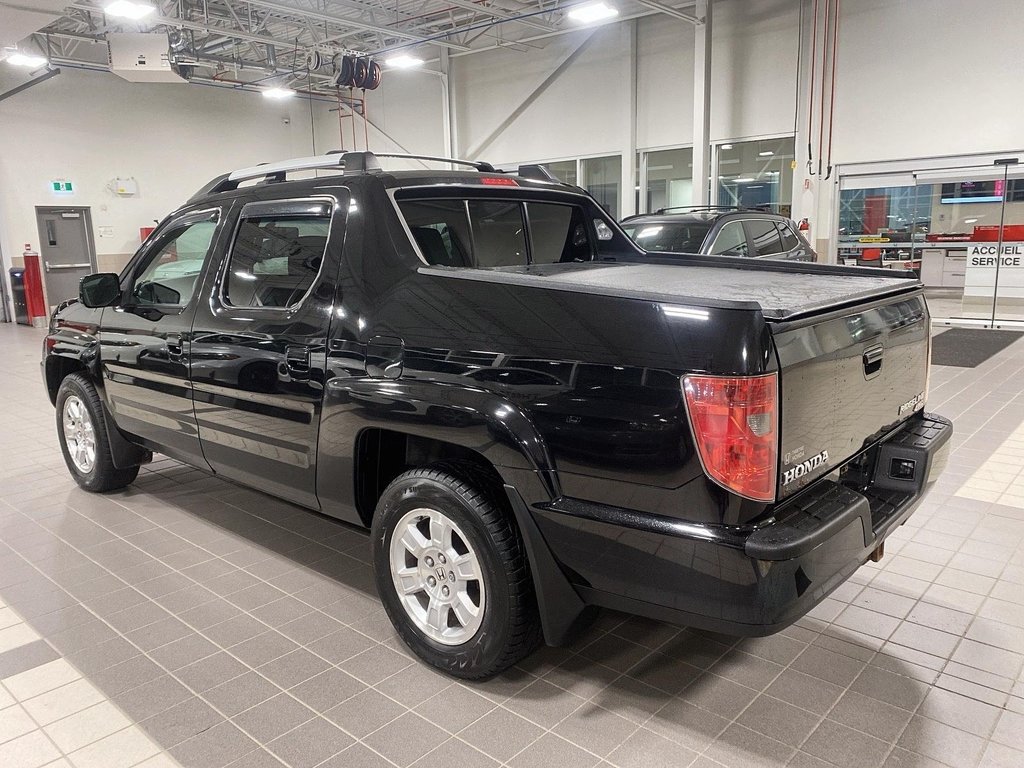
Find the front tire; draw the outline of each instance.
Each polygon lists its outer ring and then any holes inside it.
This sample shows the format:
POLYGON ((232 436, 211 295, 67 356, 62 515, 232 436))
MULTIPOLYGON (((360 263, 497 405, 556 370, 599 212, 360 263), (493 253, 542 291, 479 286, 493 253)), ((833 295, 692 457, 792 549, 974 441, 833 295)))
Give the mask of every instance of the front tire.
POLYGON ((103 407, 94 385, 83 374, 70 374, 62 380, 56 397, 56 413, 58 437, 67 467, 80 487, 91 492, 103 492, 122 488, 134 481, 139 471, 138 466, 118 470, 114 465, 107 436, 103 407))
POLYGON ((500 673, 533 651, 540 642, 540 628, 532 582, 520 534, 503 499, 500 483, 484 470, 459 463, 446 463, 407 471, 392 482, 380 497, 372 524, 374 565, 377 587, 387 613, 403 641, 426 663, 462 679, 482 679, 500 673))

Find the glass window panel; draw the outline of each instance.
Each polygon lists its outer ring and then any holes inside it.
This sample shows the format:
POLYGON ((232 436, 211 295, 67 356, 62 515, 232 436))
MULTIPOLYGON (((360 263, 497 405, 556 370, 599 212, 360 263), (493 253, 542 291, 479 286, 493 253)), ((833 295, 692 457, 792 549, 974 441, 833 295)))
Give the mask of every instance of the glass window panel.
POLYGON ((686 253, 700 253, 702 244, 711 228, 711 222, 637 222, 624 224, 623 229, 639 246, 648 251, 686 253))
POLYGON ((568 184, 577 185, 577 165, 576 160, 568 160, 564 161, 552 162, 544 164, 553 175, 561 181, 568 184))
POLYGON ((531 256, 532 263, 553 263, 591 260, 592 253, 589 235, 582 210, 574 206, 531 202, 527 206, 532 243, 531 256))
POLYGON ((265 307, 286 308, 298 305, 311 287, 321 267, 329 233, 331 217, 327 214, 316 216, 264 215, 244 218, 239 225, 227 268, 227 277, 224 296, 225 303, 239 307, 265 307))
POLYGON ((758 219, 748 219, 746 223, 752 244, 758 256, 776 256, 782 253, 782 246, 777 227, 773 221, 758 219))
POLYGON ((581 161, 582 186, 587 189, 590 193, 613 218, 619 219, 619 206, 622 177, 622 165, 620 155, 585 159, 581 161))
POLYGON ((424 258, 430 265, 461 267, 470 266, 471 242, 470 230, 465 201, 461 200, 408 200, 399 202, 399 207, 424 258))
POLYGON ((135 279, 132 294, 134 302, 141 305, 168 305, 183 306, 188 303, 194 292, 197 280, 210 249, 217 226, 216 220, 212 218, 175 227, 165 234, 155 246, 148 264, 135 279))
POLYGON ((748 208, 763 208, 790 217, 792 198, 792 163, 795 158, 795 141, 793 137, 788 138, 727 143, 718 146, 718 204, 748 208))
POLYGON ((651 212, 670 207, 691 205, 693 184, 692 177, 692 148, 685 148, 647 152, 646 212, 651 212))
POLYGON ((748 251, 746 237, 741 221, 728 221, 720 230, 710 250, 711 255, 748 256, 748 251))
POLYGON ((791 251, 799 246, 800 242, 798 237, 789 224, 785 223, 778 223, 779 230, 782 237, 782 246, 784 251, 791 251))
POLYGON ((473 248, 475 264, 478 268, 490 268, 526 265, 528 260, 522 202, 517 201, 471 200, 468 205, 473 237, 473 248))

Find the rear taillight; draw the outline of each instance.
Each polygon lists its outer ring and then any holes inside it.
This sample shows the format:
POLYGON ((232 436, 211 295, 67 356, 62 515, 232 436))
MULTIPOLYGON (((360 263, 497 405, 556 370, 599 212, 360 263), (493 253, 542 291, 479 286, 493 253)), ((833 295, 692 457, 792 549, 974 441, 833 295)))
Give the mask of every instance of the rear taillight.
POLYGON ((682 382, 687 411, 700 457, 706 473, 716 482, 741 496, 760 501, 773 501, 775 497, 778 453, 778 436, 777 377, 775 373, 761 376, 733 377, 689 375, 683 377, 682 382))

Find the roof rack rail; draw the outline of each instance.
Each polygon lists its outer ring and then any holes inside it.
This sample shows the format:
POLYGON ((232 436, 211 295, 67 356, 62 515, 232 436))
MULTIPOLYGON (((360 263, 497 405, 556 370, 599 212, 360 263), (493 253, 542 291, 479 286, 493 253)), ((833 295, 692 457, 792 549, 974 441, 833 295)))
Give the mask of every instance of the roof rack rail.
POLYGON ((401 153, 375 153, 367 151, 348 151, 334 150, 322 155, 291 159, 274 163, 265 163, 223 174, 214 178, 193 195, 190 201, 209 195, 234 190, 244 181, 263 179, 263 184, 285 181, 288 173, 305 170, 322 169, 340 170, 346 174, 381 172, 382 168, 378 160, 380 157, 441 162, 472 167, 481 172, 488 173, 498 172, 490 163, 424 155, 401 153))
POLYGON ((672 206, 660 208, 653 212, 659 214, 666 213, 671 211, 682 210, 698 211, 705 210, 747 210, 742 206, 716 205, 686 205, 684 206, 672 206))

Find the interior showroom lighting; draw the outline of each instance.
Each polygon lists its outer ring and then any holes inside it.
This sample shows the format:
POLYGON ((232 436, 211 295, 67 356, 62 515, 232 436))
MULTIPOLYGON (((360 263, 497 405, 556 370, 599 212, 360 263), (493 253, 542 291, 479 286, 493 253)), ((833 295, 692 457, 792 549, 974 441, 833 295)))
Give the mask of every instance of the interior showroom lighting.
POLYGON ((406 69, 417 67, 423 64, 425 60, 406 54, 396 55, 385 60, 386 65, 391 68, 406 69))
POLYGON ((33 68, 43 67, 48 61, 46 57, 15 51, 12 53, 8 54, 4 60, 11 65, 33 68))
POLYGON ((265 98, 278 100, 290 98, 295 95, 295 90, 283 87, 276 86, 263 89, 262 94, 265 98))
POLYGON ((764 150, 766 151, 761 151, 758 153, 760 157, 773 156, 774 152, 770 150, 764 150))
POLYGON ((151 14, 156 10, 155 6, 142 2, 135 2, 132 0, 116 0, 104 6, 104 12, 108 15, 136 20, 141 19, 151 14))
POLYGON ((573 20, 584 23, 596 22, 614 17, 618 15, 619 11, 603 2, 598 2, 579 6, 574 8, 567 13, 568 17, 573 20))

